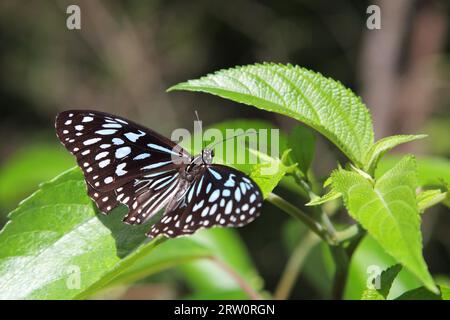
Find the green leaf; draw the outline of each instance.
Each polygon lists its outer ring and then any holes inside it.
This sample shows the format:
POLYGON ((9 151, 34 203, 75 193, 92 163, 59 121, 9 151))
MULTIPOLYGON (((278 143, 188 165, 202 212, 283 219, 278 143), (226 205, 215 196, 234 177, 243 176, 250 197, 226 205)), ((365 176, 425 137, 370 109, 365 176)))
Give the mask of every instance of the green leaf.
POLYGON ((417 195, 417 199, 418 207, 420 212, 424 212, 427 209, 445 200, 448 196, 448 192, 443 192, 439 189, 435 189, 431 190, 426 190, 422 192, 417 195))
POLYGON ((149 254, 137 261, 114 279, 112 283, 117 284, 134 281, 171 267, 176 267, 183 272, 184 279, 194 290, 204 293, 209 292, 220 295, 221 290, 231 290, 238 295, 241 299, 248 298, 247 294, 243 292, 238 283, 215 262, 217 258, 230 267, 251 285, 256 290, 261 290, 262 282, 255 268, 249 258, 244 244, 240 239, 236 231, 232 229, 218 228, 204 229, 189 237, 177 238, 160 244, 149 254))
POLYGON ((205 293, 210 292, 214 294, 218 292, 242 290, 234 278, 217 263, 216 258, 224 262, 230 267, 255 290, 260 290, 263 284, 262 280, 252 263, 244 244, 237 234, 236 230, 223 228, 216 228, 207 233, 206 232, 196 235, 198 240, 202 243, 207 244, 210 249, 214 252, 215 259, 205 259, 197 260, 181 265, 177 267, 182 273, 189 287, 196 293, 205 293))
MULTIPOLYGON (((418 157, 417 160, 418 180, 420 186, 442 186, 444 181, 444 184, 450 185, 450 162, 447 158, 431 157, 418 157)), ((382 175, 391 168, 395 166, 397 162, 401 159, 401 157, 392 155, 387 155, 380 161, 376 171, 375 177, 378 177, 382 175)))
POLYGON ((374 171, 377 164, 382 156, 387 152, 393 148, 401 144, 424 138, 427 136, 425 135, 396 135, 394 136, 390 136, 382 139, 373 144, 366 156, 364 167, 364 170, 372 174, 374 171))
POLYGON ((290 167, 288 167, 279 159, 274 159, 264 155, 255 150, 249 150, 253 153, 258 155, 262 162, 255 165, 250 173, 250 177, 257 183, 261 190, 263 194, 264 198, 266 198, 278 184, 288 171, 289 171, 290 167))
MULTIPOLYGON (((190 237, 178 238, 163 242, 154 249, 151 254, 146 255, 127 268, 111 281, 114 284, 135 281, 161 271, 193 260, 213 257, 214 253, 210 248, 197 240, 196 236, 192 236, 190 237)), ((202 230, 198 232, 207 232, 211 230, 202 230)))
MULTIPOLYGON (((132 232, 120 221, 124 211, 123 207, 116 209, 109 218, 98 214, 86 193, 86 187, 79 168, 67 172, 45 184, 10 214, 10 220, 0 233, 0 299, 71 299, 83 292, 110 272, 127 258, 131 252, 147 241, 144 235, 145 230, 149 226, 139 226, 132 232), (79 285, 68 287, 67 282, 79 276, 79 285)), ((146 244, 145 250, 151 250, 154 243, 146 244)))
MULTIPOLYGON (((381 247, 377 241, 373 237, 368 234, 362 240, 356 249, 352 257, 350 264, 348 278, 346 285, 345 299, 349 299, 353 300, 360 299, 364 292, 364 291, 368 289, 368 282, 371 278, 370 276, 379 270, 384 270, 397 263, 397 261, 391 256, 387 254, 385 249, 381 247)), ((399 273, 392 285, 389 294, 388 299, 391 299, 406 291, 421 285, 421 282, 408 269, 403 268, 399 273)))
POLYGON ((262 109, 282 114, 303 122, 321 133, 335 144, 350 159, 357 165, 362 166, 366 155, 373 142, 373 132, 371 116, 359 97, 340 83, 330 78, 297 66, 277 64, 256 64, 219 71, 204 77, 175 85, 167 91, 184 90, 205 92, 262 109))
POLYGON ((439 286, 441 292, 441 296, 442 300, 450 300, 450 287, 446 287, 441 285, 442 286, 439 286))
POLYGON ((420 230, 420 217, 417 206, 415 192, 417 185, 415 159, 407 155, 403 160, 377 180, 375 184, 353 171, 338 170, 332 173, 332 184, 334 189, 343 194, 344 202, 351 216, 361 224, 380 244, 386 251, 412 272, 432 291, 436 291, 436 287, 429 273, 422 255, 422 236, 420 230))
POLYGON ((332 188, 329 192, 322 196, 314 199, 313 199, 304 205, 309 206, 315 206, 320 205, 333 200, 340 198, 342 195, 341 193, 337 192, 333 189, 332 188))
POLYGON ((407 292, 406 292, 394 300, 440 300, 440 295, 432 293, 424 287, 420 287, 407 292))
POLYGON ((28 195, 37 188, 39 183, 51 179, 60 173, 72 167, 76 164, 74 160, 69 153, 64 150, 62 146, 53 145, 44 143, 36 143, 25 148, 12 155, 7 161, 3 163, 0 169, 0 209, 11 209, 15 207, 20 199, 28 195), (37 163, 39 167, 37 170, 37 163))
POLYGON ((402 269, 401 265, 397 264, 387 269, 382 272, 378 279, 375 279, 374 288, 366 289, 362 296, 362 300, 386 300, 392 285, 395 279, 401 270, 402 269), (378 288, 376 287, 378 284, 378 288))
MULTIPOLYGON (((217 230, 204 230, 194 237, 174 239, 165 242, 160 238, 150 242, 144 235, 152 221, 140 226, 131 227, 121 222, 127 208, 123 207, 116 208, 108 217, 99 213, 86 193, 86 187, 81 171, 75 168, 42 185, 40 189, 21 203, 19 207, 10 214, 10 220, 0 234, 0 299, 80 299, 88 297, 113 283, 135 280, 166 268, 204 257, 219 257, 216 243, 217 237, 207 237, 208 232, 217 233, 217 230)), ((247 264, 246 276, 253 272, 253 276, 257 277, 256 272, 251 264, 247 264)), ((223 261, 235 267, 225 256, 223 261)), ((232 242, 233 238, 229 235, 228 242, 232 242)))
POLYGON ((289 147, 292 151, 291 156, 294 162, 298 163, 298 167, 303 173, 306 177, 308 171, 310 167, 314 156, 315 146, 315 137, 313 133, 307 128, 299 125, 295 127, 291 132, 288 138, 288 143, 289 147))
POLYGON ((441 286, 438 286, 440 290, 441 291, 437 293, 431 292, 426 288, 424 287, 420 287, 406 292, 401 295, 394 300, 448 300, 449 298, 450 288, 445 287, 441 286))

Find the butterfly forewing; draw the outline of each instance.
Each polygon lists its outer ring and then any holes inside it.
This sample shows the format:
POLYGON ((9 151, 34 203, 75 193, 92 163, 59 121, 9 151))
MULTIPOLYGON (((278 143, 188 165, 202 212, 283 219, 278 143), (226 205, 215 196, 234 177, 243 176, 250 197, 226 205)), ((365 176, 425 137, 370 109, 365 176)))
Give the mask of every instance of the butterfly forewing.
POLYGON ((129 211, 123 221, 129 224, 141 224, 165 208, 165 212, 161 220, 154 224, 147 235, 153 237, 160 235, 174 237, 191 234, 201 228, 208 228, 215 226, 239 227, 247 224, 259 216, 263 199, 260 188, 245 174, 230 167, 210 164, 211 159, 205 161, 204 155, 193 158, 185 151, 170 140, 153 131, 121 117, 89 110, 71 110, 59 113, 55 123, 57 135, 66 148, 74 155, 85 176, 88 194, 95 202, 102 212, 107 213, 122 203, 129 207, 129 211))
POLYGON ((120 202, 129 205, 130 201, 137 196, 135 192, 140 186, 135 182, 140 180, 156 182, 152 175, 162 172, 175 176, 181 168, 180 164, 190 161, 190 155, 170 140, 157 133, 121 117, 99 112, 86 110, 70 110, 58 114, 55 124, 57 136, 68 150, 76 156, 79 165, 83 171, 86 180, 89 186, 88 193, 103 212, 108 212, 120 202), (127 189, 123 192, 117 192, 120 188, 127 189), (112 199, 113 194, 118 195, 117 199, 112 199), (118 198, 123 193, 122 199, 118 198))
POLYGON ((179 202, 177 207, 165 213, 162 219, 152 227, 148 235, 154 237, 163 234, 168 237, 176 237, 182 235, 192 234, 200 228, 209 228, 213 226, 240 227, 249 223, 259 216, 261 206, 263 201, 261 191, 257 185, 251 179, 241 172, 230 167, 219 165, 211 165, 206 167, 202 174, 198 176, 194 183, 188 189, 183 199, 179 202))

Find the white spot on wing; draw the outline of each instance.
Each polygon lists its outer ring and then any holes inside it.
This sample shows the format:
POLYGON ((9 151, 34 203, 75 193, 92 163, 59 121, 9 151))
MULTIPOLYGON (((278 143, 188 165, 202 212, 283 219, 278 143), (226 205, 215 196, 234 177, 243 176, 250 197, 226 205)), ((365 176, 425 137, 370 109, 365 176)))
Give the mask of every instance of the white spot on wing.
POLYGON ((85 116, 84 118, 83 116, 82 122, 84 123, 93 121, 94 118, 89 116, 85 116))
POLYGON ((167 161, 163 162, 160 162, 149 165, 142 168, 141 170, 152 169, 157 168, 163 166, 172 162, 173 161, 167 161))
POLYGON ((128 172, 124 170, 123 171, 124 167, 125 169, 126 163, 122 163, 118 165, 115 172, 117 176, 121 176, 126 174, 128 172))
POLYGON ((138 138, 145 135, 145 133, 141 131, 140 130, 138 134, 131 132, 126 133, 125 136, 126 138, 132 142, 136 142, 138 138))
POLYGON ((151 156, 150 155, 149 153, 143 153, 141 154, 140 154, 133 158, 133 160, 142 160, 147 158, 151 156))
POLYGON ((113 182, 113 178, 112 177, 108 177, 104 179, 104 183, 106 184, 110 184, 109 183, 113 182))
POLYGON ((211 203, 217 200, 220 195, 220 189, 219 191, 218 189, 214 191, 209 198, 208 201, 211 203))
POLYGON ((222 178, 222 176, 216 171, 210 168, 208 168, 209 172, 213 175, 216 180, 221 180, 222 178))
POLYGON ((122 139, 118 138, 113 138, 112 141, 114 145, 120 145, 124 143, 124 141, 122 139))
POLYGON ((102 152, 98 154, 95 156, 95 160, 99 160, 105 157, 110 153, 106 151, 104 152, 102 152))
POLYGON ((117 149, 115 153, 115 157, 118 159, 120 159, 127 156, 131 152, 131 148, 129 147, 122 147, 118 149, 117 149))
POLYGON ((99 163, 99 167, 102 168, 103 168, 110 164, 110 160, 109 159, 105 159, 107 160, 104 160, 99 163))
POLYGON ((233 206, 233 204, 232 200, 229 200, 227 203, 225 210, 225 214, 230 214, 232 210, 233 206))
POLYGON ((102 139, 100 138, 91 138, 93 139, 89 139, 83 142, 84 145, 90 145, 94 144, 102 139))
POLYGON ((101 126, 104 128, 122 128, 122 125, 120 124, 110 123, 108 123, 101 126))
POLYGON ((105 129, 96 131, 94 132, 101 135, 109 135, 113 134, 118 131, 114 129, 105 129))

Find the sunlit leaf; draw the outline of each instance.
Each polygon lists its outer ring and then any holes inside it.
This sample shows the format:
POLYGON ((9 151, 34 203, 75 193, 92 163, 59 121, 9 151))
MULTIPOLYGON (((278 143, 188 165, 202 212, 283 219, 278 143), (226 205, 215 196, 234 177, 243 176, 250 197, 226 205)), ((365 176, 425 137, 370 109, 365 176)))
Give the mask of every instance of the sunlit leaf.
POLYGON ((377 180, 374 185, 364 177, 354 171, 338 170, 332 174, 332 187, 343 194, 344 202, 351 216, 359 222, 386 250, 390 254, 411 271, 431 290, 437 291, 422 255, 422 236, 420 230, 420 218, 416 201, 415 190, 417 186, 416 169, 414 158, 407 156, 394 167, 377 180))
POLYGON ((358 96, 338 82, 319 74, 297 66, 266 63, 233 68, 219 71, 196 80, 192 80, 172 86, 169 90, 184 90, 205 92, 262 109, 282 114, 303 122, 321 133, 331 141, 356 164, 362 166, 366 155, 373 142, 373 130, 370 114, 358 96))
POLYGON ((427 136, 425 135, 396 135, 394 136, 390 136, 382 139, 373 144, 368 153, 365 160, 364 170, 372 174, 378 162, 381 157, 387 152, 393 148, 401 144, 424 138, 427 136))
POLYGON ((418 207, 420 212, 424 212, 427 209, 443 201, 447 198, 448 198, 448 192, 443 192, 439 189, 435 189, 431 190, 426 190, 422 192, 421 192, 417 195, 417 199, 418 207))
POLYGON ((0 208, 10 208, 16 206, 19 200, 28 195, 37 188, 39 184, 52 178, 75 165, 75 160, 61 146, 54 144, 37 143, 24 148, 14 154, 4 162, 0 168, 0 208))

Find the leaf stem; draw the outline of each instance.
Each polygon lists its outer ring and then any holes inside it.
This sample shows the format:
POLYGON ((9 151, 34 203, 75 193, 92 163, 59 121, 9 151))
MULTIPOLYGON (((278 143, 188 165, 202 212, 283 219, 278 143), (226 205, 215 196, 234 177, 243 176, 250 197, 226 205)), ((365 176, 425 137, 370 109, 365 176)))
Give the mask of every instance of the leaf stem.
POLYGON ((319 243, 320 239, 317 235, 312 232, 308 232, 294 250, 287 263, 280 280, 275 291, 274 296, 274 300, 284 300, 288 298, 300 273, 302 267, 306 258, 312 249, 319 243))
POLYGON ((268 201, 290 215, 299 220, 309 227, 311 231, 312 231, 325 241, 329 242, 330 240, 325 230, 320 223, 317 222, 301 210, 287 201, 277 195, 271 192, 266 199, 268 201))
POLYGON ((248 296, 250 299, 255 300, 263 300, 262 296, 249 285, 244 278, 243 278, 225 262, 218 258, 213 256, 210 259, 223 270, 231 276, 241 288, 248 296))

